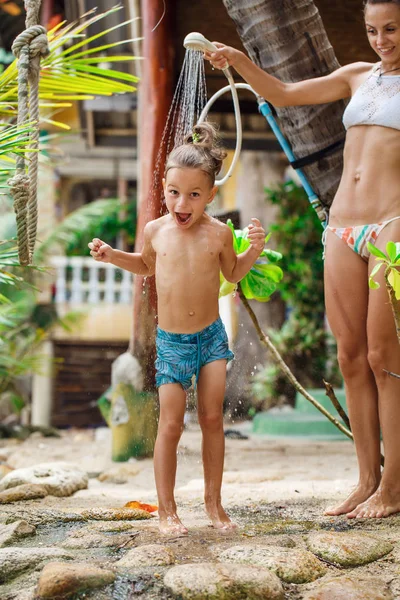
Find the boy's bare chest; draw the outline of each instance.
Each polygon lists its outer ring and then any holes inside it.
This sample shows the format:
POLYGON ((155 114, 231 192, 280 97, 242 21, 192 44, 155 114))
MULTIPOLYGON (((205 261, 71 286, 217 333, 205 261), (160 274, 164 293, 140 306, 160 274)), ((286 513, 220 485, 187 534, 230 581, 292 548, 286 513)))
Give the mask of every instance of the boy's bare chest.
POLYGON ((185 237, 160 236, 154 245, 154 249, 156 253, 158 266, 184 269, 188 267, 192 269, 195 266, 199 269, 209 268, 215 265, 219 267, 219 258, 222 248, 221 239, 207 234, 203 239, 185 237))

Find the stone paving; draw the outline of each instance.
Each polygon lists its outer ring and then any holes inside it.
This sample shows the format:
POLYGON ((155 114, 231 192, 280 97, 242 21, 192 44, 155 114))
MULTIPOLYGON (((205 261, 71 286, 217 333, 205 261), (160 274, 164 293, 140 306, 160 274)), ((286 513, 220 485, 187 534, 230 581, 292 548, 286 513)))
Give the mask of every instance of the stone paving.
POLYGON ((227 440, 227 455, 223 494, 228 511, 238 525, 238 530, 223 534, 211 528, 203 512, 199 431, 194 427, 184 433, 180 449, 177 492, 181 518, 189 529, 189 536, 165 538, 159 534, 156 517, 140 509, 124 508, 124 504, 133 500, 152 503, 156 502, 151 459, 118 465, 110 463, 107 432, 66 432, 59 440, 35 437, 19 445, 6 441, 0 442, 0 459, 5 467, 0 483, 0 600, 30 600, 66 598, 91 600, 173 599, 194 600, 400 600, 400 515, 373 521, 323 517, 323 507, 347 493, 357 477, 352 445, 346 442, 324 442, 254 438, 247 440, 227 440), (34 495, 35 485, 40 486, 38 496, 34 495))

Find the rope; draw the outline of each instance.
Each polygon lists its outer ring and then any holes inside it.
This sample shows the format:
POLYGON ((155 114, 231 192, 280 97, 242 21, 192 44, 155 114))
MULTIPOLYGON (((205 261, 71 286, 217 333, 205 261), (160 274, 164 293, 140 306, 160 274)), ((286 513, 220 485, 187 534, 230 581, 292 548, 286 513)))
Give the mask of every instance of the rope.
POLYGON ((28 165, 28 176, 26 172, 24 155, 18 156, 16 162, 16 174, 8 181, 13 197, 17 223, 17 236, 20 265, 25 266, 31 264, 36 240, 38 215, 37 202, 38 147, 39 143, 39 90, 40 60, 49 54, 49 49, 46 28, 37 24, 41 0, 25 0, 26 18, 26 30, 16 37, 11 49, 18 60, 18 116, 17 123, 20 127, 28 121, 32 123, 29 148, 32 152, 28 165))

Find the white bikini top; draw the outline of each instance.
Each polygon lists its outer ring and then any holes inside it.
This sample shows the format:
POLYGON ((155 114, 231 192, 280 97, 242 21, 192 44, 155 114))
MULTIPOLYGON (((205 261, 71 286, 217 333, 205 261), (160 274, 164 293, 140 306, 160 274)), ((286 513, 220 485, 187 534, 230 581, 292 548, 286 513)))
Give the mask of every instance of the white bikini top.
POLYGON ((400 130, 400 75, 383 75, 379 78, 379 65, 375 65, 372 71, 364 83, 359 86, 352 97, 343 114, 343 123, 346 129, 359 125, 375 125, 387 127, 400 130))

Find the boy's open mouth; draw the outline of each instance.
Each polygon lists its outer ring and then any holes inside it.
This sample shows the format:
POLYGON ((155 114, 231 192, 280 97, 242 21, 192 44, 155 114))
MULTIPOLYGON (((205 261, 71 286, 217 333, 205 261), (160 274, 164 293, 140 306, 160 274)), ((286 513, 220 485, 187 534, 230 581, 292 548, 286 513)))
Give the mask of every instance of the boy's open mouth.
POLYGON ((190 220, 192 215, 191 213, 179 213, 177 212, 175 213, 178 223, 183 225, 187 224, 190 220))

